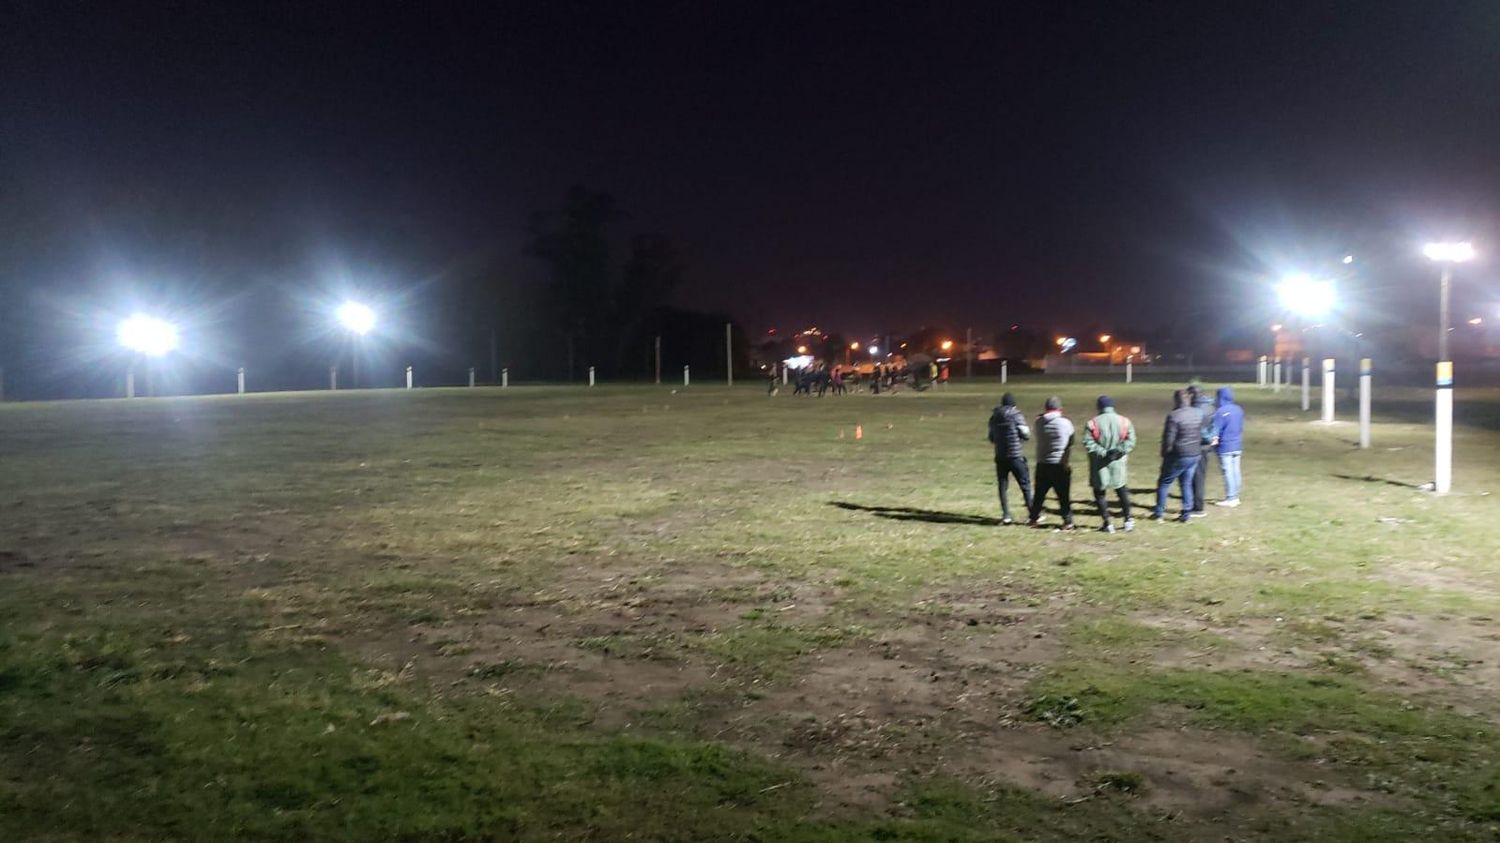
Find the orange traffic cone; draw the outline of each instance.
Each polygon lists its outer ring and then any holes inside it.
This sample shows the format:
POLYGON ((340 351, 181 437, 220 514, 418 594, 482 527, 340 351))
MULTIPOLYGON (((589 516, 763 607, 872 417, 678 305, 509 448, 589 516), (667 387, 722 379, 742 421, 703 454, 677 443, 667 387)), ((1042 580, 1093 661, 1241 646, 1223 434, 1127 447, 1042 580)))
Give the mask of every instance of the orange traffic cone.
POLYGON ((857 440, 862 440, 863 436, 863 429, 861 425, 856 425, 854 438, 857 440))

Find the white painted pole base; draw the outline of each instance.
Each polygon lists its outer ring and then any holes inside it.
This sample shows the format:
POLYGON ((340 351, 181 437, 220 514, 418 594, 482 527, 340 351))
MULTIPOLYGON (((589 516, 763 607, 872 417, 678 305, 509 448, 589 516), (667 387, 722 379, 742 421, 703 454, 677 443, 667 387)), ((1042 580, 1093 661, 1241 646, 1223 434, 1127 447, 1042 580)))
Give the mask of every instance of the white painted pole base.
POLYGON ((1001 384, 1005 384, 1008 383, 1008 361, 1002 361, 1001 368, 1001 384))
POLYGON ((1451 490, 1452 474, 1452 432, 1453 395, 1452 362, 1440 362, 1437 366, 1435 474, 1434 490, 1439 494, 1446 494, 1451 490))
POLYGON ((1366 449, 1370 448, 1371 434, 1371 400, 1372 378, 1372 362, 1370 358, 1365 358, 1360 361, 1359 421, 1359 448, 1366 449))
POLYGON ((1257 367, 1257 386, 1263 388, 1268 385, 1267 372, 1268 363, 1266 356, 1260 356, 1257 367))
POLYGON ((595 373, 595 367, 591 365, 588 369, 588 385, 593 388, 596 384, 595 373))
POLYGON ((246 382, 245 369, 242 367, 237 369, 237 394, 245 394, 246 390, 246 382))
POLYGON ((409 390, 413 388, 413 367, 408 365, 405 369, 405 388, 409 390))
POLYGON ((468 386, 473 389, 476 385, 476 368, 470 367, 468 371, 468 386))
POLYGON ((501 371, 501 386, 504 388, 509 386, 509 372, 508 368, 503 368, 501 371))
POLYGON ((687 387, 690 383, 690 373, 688 365, 684 365, 683 370, 683 386, 687 387))
POLYGON ((781 371, 781 380, 783 387, 789 384, 789 376, 788 367, 784 364, 782 364, 781 371))
POLYGON ((336 391, 338 387, 338 369, 336 365, 329 368, 329 389, 332 391, 336 391))
POLYGON ((1310 362, 1309 358, 1303 358, 1301 373, 1301 409, 1307 412, 1310 408, 1310 362))
POLYGON ((1125 382, 1128 384, 1133 383, 1133 362, 1127 361, 1125 368, 1125 382))
POLYGON ((1273 370, 1273 391, 1279 393, 1283 385, 1283 371, 1282 362, 1279 358, 1275 360, 1273 370))
POLYGON ((1325 358, 1322 363, 1322 385, 1321 406, 1322 422, 1331 424, 1335 419, 1335 380, 1336 374, 1334 358, 1325 358))

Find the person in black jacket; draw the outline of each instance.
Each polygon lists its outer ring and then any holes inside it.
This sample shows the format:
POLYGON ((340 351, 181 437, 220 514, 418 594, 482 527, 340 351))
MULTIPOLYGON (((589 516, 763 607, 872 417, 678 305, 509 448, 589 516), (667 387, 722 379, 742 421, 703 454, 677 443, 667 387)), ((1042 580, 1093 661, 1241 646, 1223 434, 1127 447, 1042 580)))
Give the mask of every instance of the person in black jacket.
POLYGON ((1003 524, 1008 525, 1015 523, 1009 507, 1008 490, 1010 476, 1014 474, 1024 502, 1029 508, 1032 497, 1031 478, 1023 444, 1030 438, 1030 429, 1022 412, 1017 408, 1013 395, 1007 391, 1002 397, 1001 404, 993 409, 989 422, 988 438, 994 447, 994 456, 1003 524))
POLYGON ((1178 521, 1185 523, 1189 522, 1193 506, 1193 478, 1201 459, 1204 418, 1200 411, 1192 406, 1191 399, 1186 390, 1176 390, 1174 394, 1174 409, 1166 417, 1161 444, 1162 465, 1158 483, 1156 506, 1151 516, 1154 521, 1163 519, 1171 485, 1176 481, 1181 485, 1182 509, 1178 521))

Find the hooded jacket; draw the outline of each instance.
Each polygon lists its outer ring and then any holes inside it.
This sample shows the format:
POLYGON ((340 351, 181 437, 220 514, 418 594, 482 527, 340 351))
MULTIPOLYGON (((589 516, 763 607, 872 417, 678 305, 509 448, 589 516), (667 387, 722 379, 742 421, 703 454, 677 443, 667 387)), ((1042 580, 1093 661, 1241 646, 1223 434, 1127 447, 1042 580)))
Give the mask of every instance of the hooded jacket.
POLYGON ((1002 404, 995 407, 990 417, 988 438, 995 448, 996 459, 1009 459, 1025 457, 1024 443, 1030 439, 1031 431, 1022 412, 1013 404, 1002 404))
POLYGON ((1114 406, 1107 406, 1085 426, 1083 434, 1083 445, 1089 456, 1090 482, 1095 489, 1116 489, 1128 484, 1127 468, 1129 452, 1134 449, 1137 439, 1135 428, 1127 417, 1117 414, 1114 406))
POLYGON ((1225 386, 1217 390, 1217 404, 1213 418, 1213 434, 1218 437, 1217 453, 1223 453, 1243 451, 1244 412, 1242 407, 1234 402, 1232 388, 1225 386))
POLYGON ((1073 423, 1059 410, 1053 410, 1043 413, 1037 420, 1037 463, 1042 464, 1059 464, 1064 465, 1068 463, 1075 433, 1073 423))
POLYGON ((1168 414, 1164 426, 1161 445, 1161 457, 1194 457, 1201 456, 1203 448, 1203 435, 1206 419, 1204 414, 1192 405, 1185 395, 1183 402, 1168 414))

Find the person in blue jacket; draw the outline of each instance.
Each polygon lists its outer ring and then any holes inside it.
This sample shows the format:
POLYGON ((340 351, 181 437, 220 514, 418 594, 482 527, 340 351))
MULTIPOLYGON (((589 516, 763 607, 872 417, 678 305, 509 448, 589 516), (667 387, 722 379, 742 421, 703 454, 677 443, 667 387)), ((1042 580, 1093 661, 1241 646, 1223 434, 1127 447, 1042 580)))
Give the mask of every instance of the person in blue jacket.
POLYGON ((1215 505, 1226 507, 1236 507, 1240 505, 1240 493, 1242 484, 1241 459, 1243 449, 1244 409, 1234 402, 1232 388, 1225 386, 1218 389, 1216 404, 1212 419, 1212 433, 1214 445, 1225 484, 1225 497, 1215 505))

